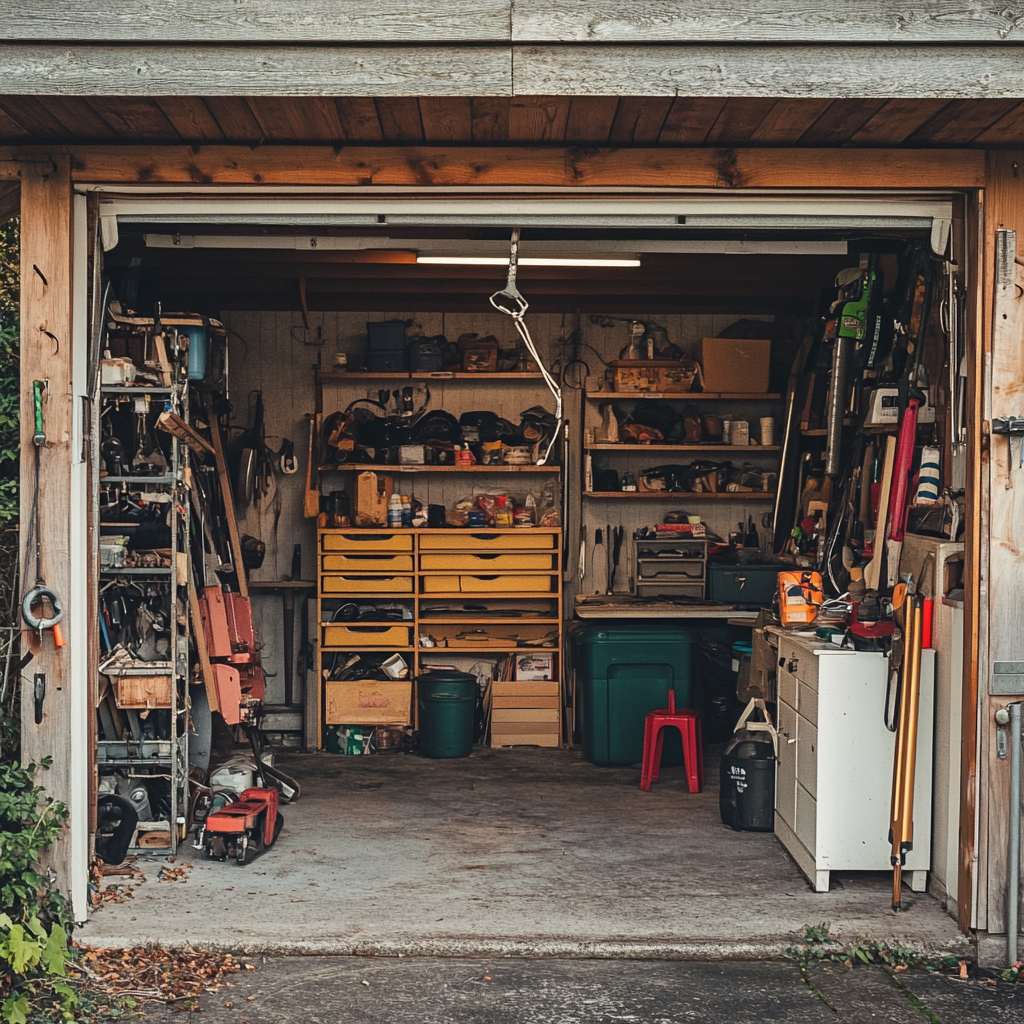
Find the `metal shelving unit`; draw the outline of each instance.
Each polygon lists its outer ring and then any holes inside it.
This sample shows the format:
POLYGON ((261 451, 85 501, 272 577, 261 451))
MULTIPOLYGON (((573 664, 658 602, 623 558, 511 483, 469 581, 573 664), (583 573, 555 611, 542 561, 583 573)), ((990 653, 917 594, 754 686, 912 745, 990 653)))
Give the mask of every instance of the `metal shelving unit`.
MULTIPOLYGON (((187 600, 181 600, 185 589, 174 573, 181 553, 189 550, 190 517, 187 513, 188 501, 183 484, 185 449, 174 435, 170 436, 170 472, 155 476, 127 474, 99 478, 95 493, 96 521, 102 526, 128 527, 123 523, 104 523, 99 516, 99 487, 111 485, 131 489, 167 491, 170 538, 169 566, 99 568, 98 577, 101 589, 119 580, 152 581, 166 594, 169 654, 145 674, 158 678, 171 676, 169 704, 151 710, 167 712, 166 727, 155 737, 139 738, 143 720, 139 717, 127 728, 130 734, 116 739, 97 739, 97 767, 101 776, 117 774, 130 780, 165 779, 169 787, 168 814, 140 821, 140 833, 166 827, 168 845, 144 847, 149 852, 165 851, 172 854, 178 849, 180 823, 188 804, 188 691, 190 672, 190 632, 187 600), (179 621, 179 608, 185 608, 184 624, 179 621)), ((173 344, 172 387, 143 387, 100 385, 95 417, 95 436, 101 436, 100 422, 105 410, 123 405, 125 400, 143 397, 188 419, 188 383, 179 349, 173 344)), ((120 678, 136 675, 148 664, 139 658, 120 678)), ((127 716, 138 712, 128 708, 120 710, 127 716)))

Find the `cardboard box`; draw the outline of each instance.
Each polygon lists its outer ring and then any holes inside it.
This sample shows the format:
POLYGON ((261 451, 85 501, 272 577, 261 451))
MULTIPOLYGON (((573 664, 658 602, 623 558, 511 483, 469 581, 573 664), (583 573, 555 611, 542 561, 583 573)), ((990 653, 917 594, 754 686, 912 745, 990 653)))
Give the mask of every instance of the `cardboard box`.
POLYGON ((517 681, 541 681, 553 679, 554 661, 553 654, 525 654, 516 656, 515 673, 517 681))
POLYGON ((386 525, 387 521, 388 505, 393 489, 393 479, 389 476, 379 475, 373 471, 364 471, 358 474, 356 482, 356 496, 355 519, 356 525, 362 527, 386 525))
POLYGON ((370 725, 403 726, 411 724, 412 682, 407 680, 398 681, 354 680, 350 681, 330 681, 325 683, 326 723, 330 725, 370 725))
POLYGON ((741 339, 703 338, 702 344, 703 389, 708 392, 739 393, 764 393, 769 390, 771 343, 768 339, 741 339))

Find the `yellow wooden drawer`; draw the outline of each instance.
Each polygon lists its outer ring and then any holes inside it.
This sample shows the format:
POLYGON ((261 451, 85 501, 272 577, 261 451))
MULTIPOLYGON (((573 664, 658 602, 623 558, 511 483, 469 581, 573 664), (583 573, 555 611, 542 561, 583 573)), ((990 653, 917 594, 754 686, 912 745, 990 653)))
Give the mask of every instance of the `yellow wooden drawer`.
POLYGON ((557 709, 559 705, 559 699, 558 695, 550 696, 536 696, 525 695, 521 696, 493 696, 492 705, 495 710, 502 709, 557 709))
POLYGON ((551 709, 545 708, 519 709, 497 709, 492 710, 492 722, 495 726, 509 724, 519 725, 528 723, 534 725, 545 723, 553 727, 557 727, 558 721, 558 708, 551 709))
POLYGON ((513 697, 523 696, 540 697, 558 696, 560 692, 560 684, 556 681, 494 681, 492 685, 492 693, 495 698, 506 696, 513 697))
POLYGON ((411 552, 413 548, 413 536, 410 532, 400 533, 391 533, 325 532, 320 535, 320 548, 322 552, 341 551, 370 551, 393 552, 400 551, 411 552))
POLYGON ((325 572, 333 571, 350 572, 373 572, 378 573, 391 571, 396 572, 413 571, 413 554, 381 554, 373 552, 350 552, 345 553, 321 555, 321 570, 325 572))
POLYGON ((354 680, 342 682, 332 681, 324 683, 325 699, 325 722, 329 725, 345 725, 402 726, 411 724, 412 682, 407 680, 399 681, 354 680))
POLYGON ((483 594, 499 596, 505 593, 551 593, 556 591, 554 577, 543 575, 520 575, 510 574, 466 575, 452 576, 444 575, 423 577, 423 594, 455 592, 483 594))
POLYGON ((407 647, 412 645, 412 631, 410 627, 402 625, 375 625, 331 623, 322 626, 324 646, 349 648, 362 647, 407 647))
POLYGON ((420 554, 420 567, 424 570, 469 570, 484 573, 510 569, 529 570, 555 570, 555 554, 551 552, 523 553, 458 553, 451 552, 436 554, 420 554))
POLYGON ((425 533, 420 535, 420 551, 448 550, 459 551, 471 550, 477 553, 487 550, 496 551, 553 550, 556 546, 556 534, 535 533, 526 529, 497 533, 475 532, 445 533, 425 533))
POLYGON ((320 595, 345 595, 375 593, 382 594, 404 594, 413 592, 414 576, 386 576, 325 575, 321 577, 320 595))

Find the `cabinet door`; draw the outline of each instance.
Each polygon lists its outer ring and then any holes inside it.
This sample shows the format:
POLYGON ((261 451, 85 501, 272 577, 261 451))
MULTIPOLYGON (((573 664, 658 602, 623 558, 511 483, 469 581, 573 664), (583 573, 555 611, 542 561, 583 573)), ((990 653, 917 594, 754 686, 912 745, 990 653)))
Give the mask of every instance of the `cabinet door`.
POLYGON ((781 700, 778 706, 779 726, 779 750, 776 783, 775 811, 791 829, 795 827, 797 736, 796 710, 781 700))

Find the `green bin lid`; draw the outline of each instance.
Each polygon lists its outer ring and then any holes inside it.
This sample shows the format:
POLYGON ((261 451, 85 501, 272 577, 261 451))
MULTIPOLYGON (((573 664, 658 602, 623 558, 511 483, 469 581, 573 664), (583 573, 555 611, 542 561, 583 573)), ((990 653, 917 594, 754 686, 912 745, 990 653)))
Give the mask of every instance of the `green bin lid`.
POLYGON ((732 644, 732 653, 736 655, 752 655, 752 643, 745 641, 737 641, 732 644))

